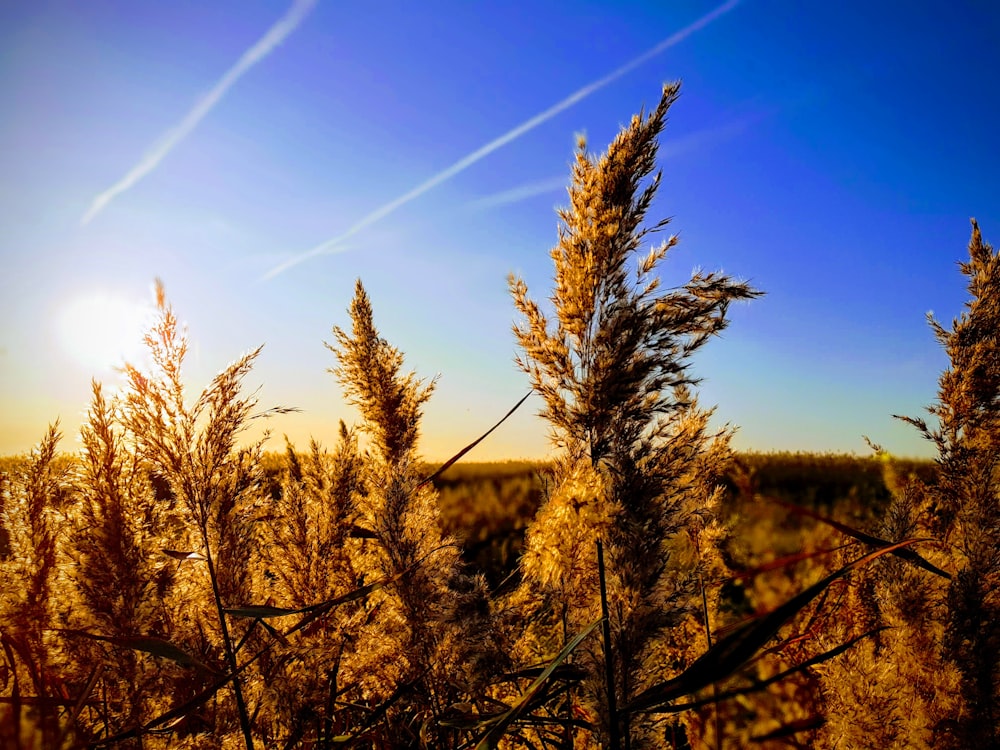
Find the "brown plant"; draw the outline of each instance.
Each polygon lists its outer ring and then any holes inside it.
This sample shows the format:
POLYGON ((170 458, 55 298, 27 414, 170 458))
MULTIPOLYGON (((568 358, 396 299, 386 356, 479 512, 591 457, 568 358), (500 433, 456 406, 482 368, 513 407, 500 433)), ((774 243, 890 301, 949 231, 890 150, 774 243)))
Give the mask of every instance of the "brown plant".
POLYGON ((669 220, 643 226, 661 179, 656 169, 657 141, 680 86, 665 85, 659 104, 648 116, 636 115, 599 158, 589 155, 581 139, 573 169, 569 208, 560 211, 559 241, 551 253, 554 263, 553 322, 529 296, 525 281, 511 276, 510 289, 523 320, 513 328, 523 353, 518 362, 543 400, 542 416, 550 422, 553 443, 560 449, 553 486, 528 532, 522 566, 524 581, 515 599, 530 611, 551 613, 521 644, 524 655, 549 659, 563 642, 601 614, 595 543, 603 540, 608 562, 608 597, 611 614, 611 654, 592 644, 580 660, 587 671, 580 710, 592 719, 595 742, 655 742, 653 723, 612 716, 610 693, 624 703, 658 677, 681 668, 690 658, 692 643, 673 641, 671 634, 700 609, 700 580, 717 578, 721 563, 714 549, 721 532, 712 519, 719 494, 717 481, 728 461, 729 430, 711 431, 708 411, 700 409, 691 389, 698 381, 690 372, 690 356, 726 327, 729 304, 760 295, 747 284, 720 275, 697 272, 680 288, 661 290, 657 266, 678 243, 675 235, 640 256, 644 240, 667 225, 669 220), (613 687, 607 686, 604 664, 613 663, 613 687))

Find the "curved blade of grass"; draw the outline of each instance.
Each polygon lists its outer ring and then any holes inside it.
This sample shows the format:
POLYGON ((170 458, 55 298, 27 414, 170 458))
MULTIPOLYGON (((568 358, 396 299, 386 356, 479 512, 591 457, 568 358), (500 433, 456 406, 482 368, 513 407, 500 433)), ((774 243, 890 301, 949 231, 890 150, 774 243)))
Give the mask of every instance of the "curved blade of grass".
POLYGON ((430 475, 421 481, 417 486, 418 489, 434 480, 474 448, 494 431, 516 411, 527 399, 531 395, 533 391, 529 391, 526 395, 519 400, 515 406, 508 411, 497 423, 481 436, 461 450, 430 475))
POLYGON ((789 722, 766 734, 752 736, 750 740, 756 743, 760 743, 792 736, 798 733, 815 729, 823 726, 826 722, 825 718, 817 715, 789 722))
MULTIPOLYGON (((184 716, 208 701, 223 687, 232 681, 234 675, 224 674, 190 699, 144 724, 125 731, 115 735, 91 742, 92 747, 117 744, 126 740, 142 736, 168 724, 180 717, 184 716)), ((268 644, 244 663, 238 667, 237 674, 241 673, 270 650, 271 644, 268 644)))
POLYGON ((341 596, 303 607, 291 609, 274 607, 267 605, 247 605, 224 609, 225 613, 233 617, 249 619, 258 619, 262 620, 271 618, 302 614, 307 615, 302 620, 284 634, 289 635, 303 628, 339 605, 362 598, 392 583, 397 581, 413 568, 409 568, 390 578, 384 578, 353 590, 341 596))
POLYGON ((324 602, 301 608, 284 608, 267 605, 247 605, 229 608, 225 608, 224 611, 228 615, 239 618, 256 619, 263 619, 287 616, 305 613, 319 606, 322 606, 328 602, 324 602))
POLYGON ((774 637, 782 626, 834 582, 856 568, 894 551, 924 539, 909 539, 874 551, 844 566, 801 592, 759 619, 747 623, 720 640, 678 676, 650 688, 634 698, 623 710, 630 712, 655 712, 664 710, 665 706, 677 698, 694 693, 701 689, 730 676, 746 663, 769 641, 774 637))
MULTIPOLYGON (((810 517, 866 544, 877 547, 888 547, 894 543, 871 535, 824 516, 810 509, 776 498, 768 498, 769 501, 782 507, 795 514, 810 517)), ((927 571, 950 580, 952 575, 935 566, 913 550, 905 548, 896 550, 892 554, 910 562, 927 571)))
POLYGON ((811 658, 797 665, 748 686, 730 689, 711 697, 700 700, 660 707, 657 712, 668 713, 677 713, 698 708, 733 698, 760 692, 770 686, 806 669, 834 658, 847 651, 857 643, 882 631, 888 629, 888 626, 880 626, 853 638, 846 642, 836 647, 811 658))
POLYGON ((443 545, 432 550, 426 555, 405 569, 390 577, 384 578, 353 590, 341 596, 299 608, 283 608, 266 605, 246 605, 222 609, 225 613, 233 617, 258 620, 302 614, 307 616, 283 634, 287 636, 303 628, 341 604, 363 598, 376 591, 397 582, 417 568, 432 555, 441 550, 454 545, 443 545))
POLYGON ((492 726, 476 746, 476 750, 488 750, 495 748, 511 724, 515 722, 544 687, 555 670, 576 648, 589 634, 601 624, 603 617, 590 624, 566 645, 544 671, 540 674, 511 708, 491 721, 492 726))
POLYGON ((757 566, 734 573, 732 577, 733 581, 751 579, 763 573, 788 567, 797 563, 841 551, 847 544, 838 547, 818 549, 810 552, 801 552, 783 556, 757 566))
POLYGON ((184 551, 169 549, 162 549, 161 551, 166 555, 172 558, 182 561, 186 560, 205 561, 206 559, 204 555, 195 551, 184 551))
POLYGON ((206 664, 176 645, 164 639, 150 636, 108 636, 95 634, 82 630, 65 629, 60 631, 66 634, 103 642, 107 642, 119 647, 144 652, 156 657, 166 659, 186 668, 194 668, 215 675, 220 674, 218 670, 206 664))
POLYGON ((112 745, 147 734, 187 714, 205 703, 233 678, 229 675, 225 675, 182 704, 168 711, 145 724, 109 737, 102 738, 92 742, 90 746, 95 747, 107 745, 112 745))

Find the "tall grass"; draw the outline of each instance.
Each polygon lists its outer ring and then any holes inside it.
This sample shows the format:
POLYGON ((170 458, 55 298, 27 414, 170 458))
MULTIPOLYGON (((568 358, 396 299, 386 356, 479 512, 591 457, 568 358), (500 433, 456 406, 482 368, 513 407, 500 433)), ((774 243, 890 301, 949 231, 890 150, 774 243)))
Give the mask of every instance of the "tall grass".
POLYGON ((463 572, 457 542, 442 533, 436 494, 424 480, 417 447, 422 406, 430 396, 434 385, 421 383, 412 373, 403 374, 403 355, 378 334, 369 297, 359 280, 350 309, 352 331, 334 328, 336 365, 331 371, 340 382, 348 402, 359 408, 362 429, 370 438, 368 453, 360 464, 361 493, 356 494, 357 523, 360 539, 353 563, 360 580, 396 579, 394 586, 376 592, 366 603, 368 616, 357 632, 350 667, 364 700, 384 705, 391 701, 384 714, 398 736, 443 747, 453 743, 452 731, 440 729, 436 720, 453 703, 468 698, 470 689, 483 682, 484 659, 495 660, 500 654, 490 646, 488 609, 484 581, 463 572))
MULTIPOLYGON (((890 626, 879 642, 832 669, 825 686, 831 720, 826 730, 831 742, 844 747, 866 747, 875 740, 882 747, 966 748, 1000 746, 1000 504, 1000 349, 996 335, 1000 328, 1000 256, 983 238, 975 220, 968 248, 969 260, 959 266, 968 281, 969 301, 948 329, 929 316, 929 322, 950 363, 939 379, 938 401, 928 408, 933 421, 902 416, 937 449, 936 470, 929 480, 913 477, 895 482, 894 499, 881 523, 881 534, 890 539, 919 535, 937 540, 926 552, 944 574, 930 577, 897 560, 884 561, 869 596, 853 608, 870 620, 890 626)), ((890 473, 893 459, 876 446, 890 473)))
POLYGON ((152 717, 158 706, 155 696, 171 688, 161 671, 144 662, 134 651, 124 650, 107 659, 107 642, 94 641, 85 633, 125 638, 138 634, 162 637, 169 632, 173 617, 168 602, 176 581, 174 568, 160 550, 170 547, 169 527, 172 509, 157 501, 149 476, 137 451, 132 450, 121 423, 121 400, 105 398, 102 386, 95 382, 87 421, 81 429, 82 448, 76 474, 77 502, 63 547, 66 558, 66 591, 74 605, 65 609, 62 618, 67 631, 80 634, 67 643, 67 655, 78 680, 93 672, 98 676, 97 688, 106 706, 101 721, 106 727, 128 726, 152 717))
POLYGON ((56 423, 50 426, 46 434, 20 470, 4 481, 3 520, 9 535, 9 555, 0 562, 0 639, 5 659, 3 681, 10 699, 0 706, 0 737, 9 747, 21 747, 23 742, 55 745, 61 732, 56 710, 50 699, 58 696, 62 681, 48 628, 57 604, 57 540, 60 523, 58 513, 64 503, 67 479, 57 460, 56 449, 61 436, 56 423))
POLYGON ((541 396, 558 452, 553 486, 528 532, 522 564, 524 580, 515 598, 525 617, 541 621, 517 641, 525 656, 543 657, 602 613, 596 544, 604 543, 611 616, 609 650, 591 640, 576 658, 587 674, 568 711, 583 713, 594 725, 593 742, 608 744, 617 736, 654 741, 655 726, 611 714, 615 693, 626 702, 664 674, 691 660, 701 581, 720 577, 723 566, 715 548, 721 531, 713 519, 720 492, 718 481, 728 462, 729 430, 713 433, 707 424, 712 411, 700 409, 691 389, 698 381, 690 372, 690 357, 725 326, 730 303, 760 295, 747 284, 723 276, 697 273, 680 288, 661 290, 657 266, 678 243, 675 235, 645 251, 647 237, 665 228, 669 220, 643 225, 661 179, 655 170, 658 139, 680 87, 666 86, 658 106, 647 116, 637 115, 600 157, 591 157, 581 139, 569 191, 570 207, 560 212, 559 241, 552 253, 555 269, 551 319, 529 296, 524 280, 511 278, 510 287, 523 321, 514 330, 524 354, 518 361, 541 396), (609 690, 605 666, 611 665, 609 690))
POLYGON ((369 293, 357 282, 347 329, 333 328, 332 371, 359 419, 328 449, 315 440, 304 453, 289 444, 278 468, 244 432, 253 421, 286 411, 264 408, 243 388, 261 349, 241 355, 192 398, 185 383, 186 335, 158 285, 158 317, 146 337, 149 366, 125 366, 123 389, 111 396, 96 382, 76 459, 60 459, 55 425, 24 460, 0 465, 0 745, 13 748, 396 748, 710 748, 793 745, 819 747, 992 747, 998 745, 998 425, 1000 259, 974 226, 967 264, 971 302, 950 330, 933 323, 950 360, 930 422, 909 419, 939 450, 935 472, 917 477, 879 453, 893 496, 888 506, 847 518, 823 496, 774 498, 730 453, 731 428, 710 428, 712 411, 699 405, 692 357, 728 324, 731 304, 761 296, 746 282, 698 271, 677 288, 661 288, 661 268, 678 239, 650 243, 668 220, 646 222, 660 184, 656 149, 679 89, 669 84, 654 109, 634 117, 602 155, 592 155, 581 140, 556 244, 551 304, 535 303, 524 280, 511 277, 519 359, 551 430, 554 453, 541 478, 517 472, 527 498, 513 499, 491 485, 491 502, 466 514, 472 524, 501 518, 525 543, 507 546, 506 579, 486 578, 464 562, 428 469, 418 452, 422 413, 435 385, 405 371, 403 354, 379 334, 369 293), (722 503, 733 484, 755 501, 722 503), (491 506, 508 503, 537 509, 533 516, 491 506), (794 527, 799 546, 778 545, 794 527))

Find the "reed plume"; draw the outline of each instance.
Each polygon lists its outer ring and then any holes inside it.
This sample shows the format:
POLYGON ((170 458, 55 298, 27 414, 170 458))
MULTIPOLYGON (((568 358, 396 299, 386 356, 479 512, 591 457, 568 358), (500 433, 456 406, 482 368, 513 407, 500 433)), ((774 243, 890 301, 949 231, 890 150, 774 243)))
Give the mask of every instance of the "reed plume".
POLYGON ((414 731, 402 723, 424 713, 424 741, 444 748, 454 742, 454 733, 432 722, 452 703, 464 698, 483 677, 484 666, 498 656, 489 643, 490 621, 484 581, 463 572, 457 542, 441 532, 437 494, 424 480, 417 450, 421 412, 435 385, 420 381, 413 373, 403 374, 403 354, 381 337, 374 323, 370 299, 359 279, 350 308, 351 332, 334 327, 335 345, 328 345, 338 361, 331 371, 341 383, 346 400, 361 412, 360 429, 371 439, 360 475, 364 490, 356 500, 362 547, 356 561, 357 570, 366 580, 393 579, 399 583, 374 593, 367 604, 372 616, 359 630, 353 659, 345 655, 344 673, 364 686, 365 699, 384 701, 394 694, 396 703, 388 716, 405 738, 414 731))
POLYGON ((943 656, 960 671, 963 710, 942 728, 942 747, 994 747, 1000 745, 1000 463, 1000 256, 984 239, 974 219, 968 248, 969 260, 960 264, 960 271, 967 277, 969 298, 963 311, 948 329, 928 315, 934 334, 948 356, 950 365, 940 377, 937 403, 927 408, 938 424, 932 427, 924 419, 904 417, 937 449, 937 484, 925 488, 929 505, 925 523, 952 550, 954 576, 948 585, 944 636, 941 642, 943 656))
MULTIPOLYGON (((361 542, 350 535, 357 522, 356 503, 361 492, 361 458, 356 434, 341 421, 339 439, 331 454, 313 439, 308 452, 297 454, 290 442, 287 446, 279 496, 273 506, 277 517, 270 527, 272 534, 266 545, 266 560, 274 599, 288 607, 301 607, 347 595, 360 583, 355 561, 361 542)), ((275 736, 316 736, 321 745, 331 737, 342 735, 362 720, 343 707, 345 687, 351 687, 342 670, 344 653, 354 649, 355 631, 367 616, 360 601, 339 606, 336 612, 289 636, 276 659, 264 658, 264 670, 270 672, 265 700, 275 736)))
MULTIPOLYGON (((825 665, 822 671, 827 720, 821 740, 828 747, 968 748, 1000 746, 1000 493, 1000 350, 996 333, 1000 328, 1000 255, 983 239, 977 223, 973 219, 968 260, 959 267, 968 280, 969 301, 949 329, 928 315, 933 332, 949 358, 949 366, 940 376, 937 402, 927 408, 934 421, 904 416, 937 450, 933 480, 887 478, 894 497, 876 533, 888 540, 917 537, 931 540, 920 549, 942 573, 935 577, 898 558, 881 560, 870 597, 853 601, 846 610, 889 626, 876 641, 850 654, 841 663, 825 665)), ((891 458, 876 445, 876 452, 892 470, 891 458)))
POLYGON ((57 670, 59 663, 53 630, 55 611, 59 605, 57 541, 61 525, 59 512, 67 502, 70 487, 64 462, 60 462, 56 452, 61 436, 57 423, 50 426, 39 444, 30 452, 22 466, 4 480, 3 524, 9 534, 9 549, 0 562, 0 612, 4 616, 0 626, 1 665, 5 692, 9 685, 11 699, 0 705, 0 738, 7 746, 20 747, 22 740, 29 745, 54 746, 63 733, 59 716, 45 701, 59 694, 62 680, 57 670), (34 699, 35 704, 21 703, 21 696, 34 699))
MULTIPOLYGON (((91 405, 81 431, 82 450, 76 464, 76 504, 62 549, 67 560, 64 569, 72 594, 73 606, 65 608, 62 619, 69 630, 109 637, 167 637, 172 627, 169 601, 175 580, 173 569, 161 550, 172 545, 167 532, 170 509, 157 502, 147 471, 121 425, 120 400, 106 398, 101 384, 93 381, 91 405)), ((156 709, 165 709, 159 697, 167 689, 157 665, 133 650, 118 648, 78 635, 67 639, 66 652, 82 684, 94 669, 101 675, 94 689, 104 696, 107 709, 101 719, 102 730, 121 731, 152 717, 156 709)))
POLYGON ((122 406, 124 425, 134 438, 138 455, 167 486, 171 502, 179 504, 185 526, 178 530, 179 549, 192 551, 205 560, 203 567, 188 566, 190 593, 200 590, 203 594, 185 602, 188 634, 200 656, 210 663, 220 654, 231 677, 237 715, 230 726, 215 727, 219 736, 239 730, 248 749, 253 747, 250 717, 236 657, 235 638, 223 608, 254 600, 254 576, 259 546, 254 534, 260 499, 262 440, 241 447, 239 439, 254 419, 284 410, 278 408, 257 413, 257 397, 242 395, 242 385, 261 349, 245 354, 222 370, 192 403, 188 403, 181 369, 187 352, 187 339, 159 283, 157 287, 158 318, 144 339, 153 365, 149 373, 129 364, 125 369, 127 385, 122 406))
POLYGON ((700 409, 692 389, 699 381, 690 371, 690 357, 728 324, 728 305, 760 295, 753 287, 720 274, 696 272, 682 287, 660 290, 659 264, 678 243, 675 235, 640 255, 648 236, 665 228, 669 220, 643 224, 661 180, 656 168, 657 142, 680 87, 671 83, 650 115, 637 114, 599 158, 589 155, 581 138, 573 167, 568 208, 560 211, 559 241, 551 253, 555 268, 552 302, 554 321, 529 297, 526 282, 512 276, 509 284, 521 321, 513 330, 523 353, 517 360, 543 401, 542 416, 550 422, 552 441, 559 450, 552 489, 528 531, 522 566, 524 581, 515 599, 536 612, 549 612, 548 624, 520 641, 524 654, 543 659, 600 613, 596 544, 601 539, 607 554, 612 654, 595 645, 581 661, 588 673, 579 710, 593 721, 595 742, 607 743, 614 735, 654 743, 649 725, 630 727, 624 719, 610 717, 603 665, 607 659, 614 663, 614 690, 624 702, 658 676, 678 670, 688 657, 689 644, 673 641, 669 634, 695 615, 700 578, 716 578, 721 563, 714 547, 721 532, 712 517, 719 494, 717 479, 727 464, 730 430, 709 428, 710 410, 700 409))

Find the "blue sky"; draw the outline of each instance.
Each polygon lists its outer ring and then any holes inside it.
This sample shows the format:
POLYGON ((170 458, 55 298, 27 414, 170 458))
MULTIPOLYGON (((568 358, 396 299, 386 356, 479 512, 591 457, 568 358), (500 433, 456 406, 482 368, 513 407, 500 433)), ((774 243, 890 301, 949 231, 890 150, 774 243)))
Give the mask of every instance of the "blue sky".
MULTIPOLYGON (((768 296, 732 311, 732 325, 696 361, 704 404, 716 404, 718 421, 737 425, 737 448, 865 452, 864 434, 902 455, 927 455, 929 449, 892 413, 917 414, 933 399, 944 359, 923 320, 927 310, 948 321, 960 311, 966 293, 956 263, 963 258, 973 215, 989 241, 1000 242, 997 55, 1000 8, 986 3, 827 3, 743 2, 368 2, 15 2, 0 7, 0 377, 0 454, 27 450, 57 416, 72 440, 88 401, 91 375, 114 387, 122 337, 159 276, 193 343, 188 370, 192 391, 247 348, 266 345, 248 386, 261 386, 261 403, 298 406, 303 412, 271 420, 271 431, 304 445, 310 434, 331 443, 338 419, 354 420, 329 373, 331 325, 344 325, 355 278, 362 278, 373 300, 377 324, 422 377, 441 376, 424 422, 423 453, 442 459, 479 435, 529 389, 516 367, 506 275, 521 273, 537 299, 548 295, 557 220, 577 133, 598 152, 641 106, 655 106, 663 82, 681 78, 684 87, 660 145, 664 180, 652 217, 671 216, 682 243, 663 266, 667 281, 681 281, 696 265, 749 279, 768 296)), ((533 400, 476 451, 479 459, 545 455, 546 433, 533 400)))

